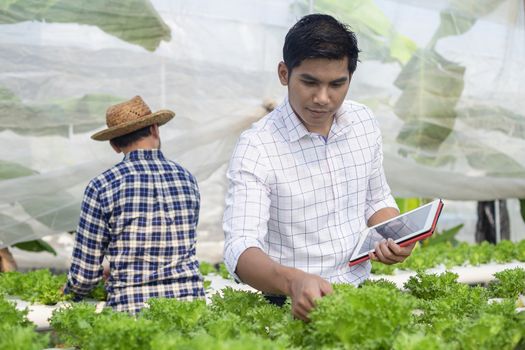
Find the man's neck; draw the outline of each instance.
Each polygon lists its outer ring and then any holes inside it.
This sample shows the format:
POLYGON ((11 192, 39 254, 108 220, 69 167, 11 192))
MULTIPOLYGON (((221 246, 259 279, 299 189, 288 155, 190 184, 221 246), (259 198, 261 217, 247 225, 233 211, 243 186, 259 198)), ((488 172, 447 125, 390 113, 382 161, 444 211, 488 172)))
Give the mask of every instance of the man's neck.
POLYGON ((147 137, 139 140, 128 146, 124 147, 121 148, 121 151, 125 154, 127 154, 133 151, 141 149, 159 149, 157 140, 149 137, 147 137))

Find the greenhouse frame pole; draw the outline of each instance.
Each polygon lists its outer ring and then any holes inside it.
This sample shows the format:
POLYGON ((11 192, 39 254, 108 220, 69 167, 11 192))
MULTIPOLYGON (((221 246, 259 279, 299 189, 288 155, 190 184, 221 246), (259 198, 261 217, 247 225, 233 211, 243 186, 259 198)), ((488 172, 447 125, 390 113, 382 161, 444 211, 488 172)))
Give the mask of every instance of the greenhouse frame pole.
POLYGON ((500 200, 496 198, 495 202, 494 213, 494 218, 495 224, 494 222, 495 232, 495 238, 496 244, 500 242, 501 240, 501 232, 500 213, 500 200))

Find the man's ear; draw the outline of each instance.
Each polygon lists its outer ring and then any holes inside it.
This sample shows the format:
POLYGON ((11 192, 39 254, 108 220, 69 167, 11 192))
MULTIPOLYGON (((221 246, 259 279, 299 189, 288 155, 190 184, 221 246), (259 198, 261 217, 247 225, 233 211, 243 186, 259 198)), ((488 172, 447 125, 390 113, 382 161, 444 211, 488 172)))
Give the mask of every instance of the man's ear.
POLYGON ((286 65, 282 60, 278 65, 278 73, 279 79, 281 83, 283 86, 287 86, 288 85, 289 77, 289 73, 288 69, 286 65))
POLYGON ((120 153, 123 151, 111 141, 110 140, 110 144, 112 148, 113 148, 116 153, 120 153))
POLYGON ((158 124, 154 124, 150 126, 150 131, 153 136, 158 139, 160 138, 160 133, 159 129, 158 124))

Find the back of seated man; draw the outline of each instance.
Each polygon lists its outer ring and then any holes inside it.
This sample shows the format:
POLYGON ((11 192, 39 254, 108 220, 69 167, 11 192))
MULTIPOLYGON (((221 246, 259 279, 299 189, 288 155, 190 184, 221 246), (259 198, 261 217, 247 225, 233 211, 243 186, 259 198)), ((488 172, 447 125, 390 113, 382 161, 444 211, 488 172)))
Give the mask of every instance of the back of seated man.
POLYGON ((108 108, 106 115, 108 128, 93 135, 93 139, 101 141, 110 140, 111 147, 118 153, 125 153, 122 161, 89 182, 84 195, 79 223, 76 233, 71 267, 64 292, 82 296, 87 295, 101 279, 103 274, 102 261, 106 256, 110 268, 106 286, 108 293, 107 305, 118 311, 138 312, 149 298, 158 297, 176 298, 189 301, 204 297, 203 281, 196 256, 196 229, 199 218, 200 196, 196 180, 186 169, 164 157, 160 149, 159 127, 173 118, 174 113, 168 109, 152 113, 141 97, 137 96, 130 100, 108 108))

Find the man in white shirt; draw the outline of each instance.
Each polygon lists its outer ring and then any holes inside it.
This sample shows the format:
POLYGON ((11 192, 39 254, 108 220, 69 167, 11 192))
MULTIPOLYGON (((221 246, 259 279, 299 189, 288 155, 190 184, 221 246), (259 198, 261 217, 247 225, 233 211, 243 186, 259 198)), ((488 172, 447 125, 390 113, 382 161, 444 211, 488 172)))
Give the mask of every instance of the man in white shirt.
MULTIPOLYGON (((224 255, 226 266, 235 278, 265 293, 292 297, 292 315, 306 321, 316 299, 332 292, 331 282, 359 284, 369 277, 370 261, 350 267, 348 261, 364 228, 379 223, 399 214, 385 177, 382 164, 382 144, 380 132, 376 119, 366 106, 350 101, 344 101, 358 58, 357 41, 354 34, 331 16, 316 14, 305 16, 291 28, 286 37, 283 49, 283 61, 278 64, 278 75, 281 83, 288 88, 288 96, 280 106, 242 133, 232 156, 227 175, 229 182, 223 226, 225 233, 224 255)), ((382 241, 369 257, 387 264, 401 262, 409 256, 414 246, 400 247, 392 241, 382 241)))

